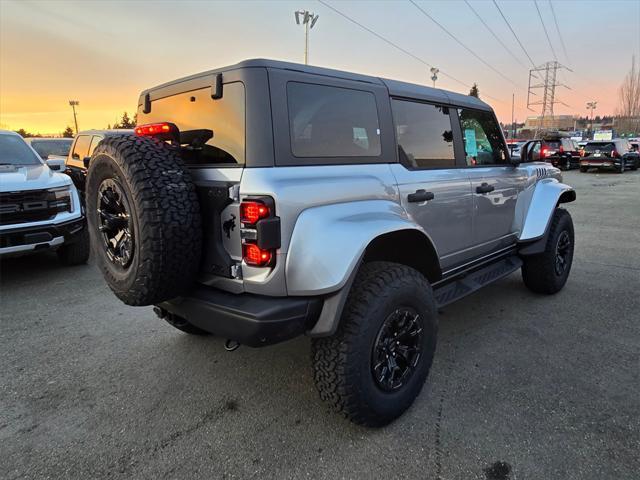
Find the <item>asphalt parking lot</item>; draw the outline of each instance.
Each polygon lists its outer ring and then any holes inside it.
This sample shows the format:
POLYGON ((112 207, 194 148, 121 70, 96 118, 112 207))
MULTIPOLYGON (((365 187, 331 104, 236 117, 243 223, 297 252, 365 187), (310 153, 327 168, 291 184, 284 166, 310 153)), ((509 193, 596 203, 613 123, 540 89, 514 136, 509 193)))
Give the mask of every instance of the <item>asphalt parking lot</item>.
POLYGON ((568 207, 574 218, 577 245, 572 273, 565 289, 553 298, 529 293, 517 273, 445 309, 440 316, 440 338, 434 366, 424 391, 409 412, 389 427, 378 430, 357 427, 330 412, 317 398, 310 371, 309 339, 303 338, 261 350, 244 347, 230 354, 223 349, 224 339, 187 336, 158 320, 150 309, 123 306, 110 292, 94 265, 63 269, 52 254, 6 260, 0 266, 0 478, 319 478, 530 479, 638 479, 640 462, 640 171, 617 175, 573 172, 565 173, 565 181, 577 187, 578 201, 568 207))

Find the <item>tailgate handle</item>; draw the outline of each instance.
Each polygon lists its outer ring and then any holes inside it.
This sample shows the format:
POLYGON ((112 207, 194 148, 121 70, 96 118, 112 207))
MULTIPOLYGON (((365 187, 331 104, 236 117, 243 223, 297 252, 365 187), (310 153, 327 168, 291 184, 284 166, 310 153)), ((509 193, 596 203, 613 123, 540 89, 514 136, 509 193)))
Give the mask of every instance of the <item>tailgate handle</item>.
POLYGON ((429 192, 422 189, 420 189, 413 193, 412 193, 407 196, 408 201, 412 203, 429 201, 434 199, 435 196, 433 192, 429 192))

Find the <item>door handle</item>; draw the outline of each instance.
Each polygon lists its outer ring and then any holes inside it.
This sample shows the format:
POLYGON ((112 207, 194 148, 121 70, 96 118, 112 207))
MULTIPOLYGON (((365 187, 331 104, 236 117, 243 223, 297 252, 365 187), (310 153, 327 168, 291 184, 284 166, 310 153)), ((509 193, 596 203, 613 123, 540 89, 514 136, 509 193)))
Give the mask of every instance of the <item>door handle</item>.
POLYGON ((422 189, 420 189, 415 192, 408 195, 407 198, 409 202, 414 203, 428 201, 432 200, 435 196, 433 192, 429 192, 422 189))
POLYGON ((494 191, 495 187, 485 182, 476 188, 476 192, 482 194, 488 193, 494 191))

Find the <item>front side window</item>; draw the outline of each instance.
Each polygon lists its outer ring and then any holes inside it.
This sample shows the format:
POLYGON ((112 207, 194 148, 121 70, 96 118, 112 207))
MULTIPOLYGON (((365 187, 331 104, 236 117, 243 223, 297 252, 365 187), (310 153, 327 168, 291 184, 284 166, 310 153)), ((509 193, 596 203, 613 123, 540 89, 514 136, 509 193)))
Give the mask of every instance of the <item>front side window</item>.
POLYGON ((375 96, 369 92, 344 88, 294 82, 288 82, 287 89, 289 123, 292 154, 296 157, 377 157, 381 155, 380 132, 375 96))
POLYGON ((75 144, 73 148, 72 158, 76 160, 83 160, 89 153, 89 148, 92 136, 88 135, 82 135, 77 138, 75 144))
POLYGON ((492 165, 508 164, 508 158, 500 127, 492 113, 488 112, 468 109, 459 109, 459 114, 465 149, 467 165, 473 166, 492 165))
POLYGON ((41 161, 31 148, 26 143, 22 138, 16 135, 12 135, 0 134, 0 165, 14 165, 18 166, 23 165, 36 165, 41 164, 41 161))
POLYGON ((453 145, 453 136, 448 107, 439 106, 408 101, 398 100, 393 100, 392 107, 396 130, 399 158, 402 164, 411 168, 453 167, 455 163, 455 157, 453 145))

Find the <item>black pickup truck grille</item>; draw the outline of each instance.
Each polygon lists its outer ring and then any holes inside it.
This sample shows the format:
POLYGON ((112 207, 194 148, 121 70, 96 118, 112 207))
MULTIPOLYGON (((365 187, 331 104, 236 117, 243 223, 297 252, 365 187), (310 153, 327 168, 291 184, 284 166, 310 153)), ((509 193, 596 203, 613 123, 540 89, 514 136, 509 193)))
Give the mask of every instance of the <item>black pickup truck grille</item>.
POLYGON ((29 191, 9 192, 0 193, 0 225, 11 225, 52 219, 59 212, 71 210, 71 200, 68 191, 36 190, 29 191))

